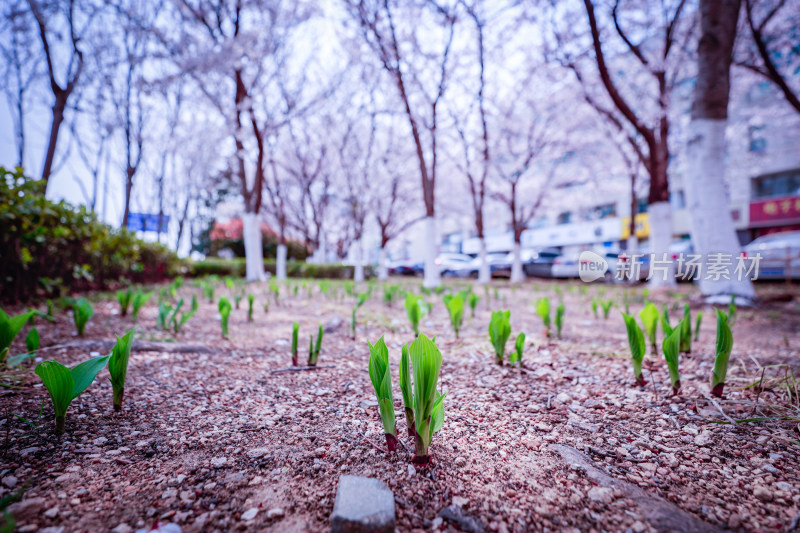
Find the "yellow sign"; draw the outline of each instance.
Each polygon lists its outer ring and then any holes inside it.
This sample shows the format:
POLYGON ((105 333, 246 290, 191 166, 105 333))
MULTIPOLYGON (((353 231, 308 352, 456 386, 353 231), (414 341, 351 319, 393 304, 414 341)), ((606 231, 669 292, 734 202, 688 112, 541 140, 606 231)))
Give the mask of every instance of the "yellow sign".
MULTIPOLYGON (((636 237, 640 239, 647 238, 649 235, 649 219, 647 213, 638 213, 634 217, 636 237)), ((630 217, 622 217, 622 232, 621 239, 627 239, 630 235, 630 217)))

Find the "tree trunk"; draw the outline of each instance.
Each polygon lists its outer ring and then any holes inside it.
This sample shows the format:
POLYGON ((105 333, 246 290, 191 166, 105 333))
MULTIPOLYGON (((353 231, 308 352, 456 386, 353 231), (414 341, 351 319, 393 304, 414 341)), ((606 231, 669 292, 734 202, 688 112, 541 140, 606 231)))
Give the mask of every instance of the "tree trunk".
POLYGON ((524 274, 522 269, 521 258, 521 245, 519 240, 515 240, 513 251, 513 259, 510 280, 511 283, 518 283, 524 281, 524 274))
POLYGON ((478 284, 484 284, 489 283, 491 279, 491 274, 489 266, 487 259, 487 254, 485 238, 482 235, 480 238, 480 248, 479 255, 480 263, 479 267, 478 284))
POLYGON ((649 284, 651 288, 676 286, 675 270, 669 250, 672 239, 672 217, 671 206, 668 201, 660 201, 648 205, 648 214, 650 229, 650 246, 651 250, 650 265, 650 275, 649 284))
POLYGON ((285 243, 281 243, 277 245, 276 262, 276 278, 281 281, 285 280, 287 277, 287 247, 285 243))
POLYGON ((126 173, 125 193, 124 202, 124 210, 123 217, 121 225, 122 228, 127 228, 130 212, 130 202, 132 190, 133 182, 133 176, 136 170, 128 166, 126 173))
POLYGON ((388 273, 387 254, 385 246, 381 246, 379 253, 379 260, 378 281, 387 281, 389 276, 388 273))
POLYGON ((427 288, 433 288, 441 285, 441 279, 439 266, 435 262, 437 254, 436 248, 437 246, 436 223, 434 216, 430 215, 424 219, 425 230, 424 235, 424 257, 425 261, 424 268, 424 276, 423 285, 427 288))
POLYGON ((251 212, 245 212, 243 216, 243 238, 245 247, 246 265, 246 277, 247 281, 262 281, 266 278, 264 270, 262 239, 258 214, 251 212))
POLYGON ((45 184, 44 189, 45 194, 46 194, 55 154, 59 132, 63 119, 63 115, 66 104, 67 94, 57 93, 55 96, 55 102, 52 109, 52 117, 51 126, 46 154, 41 177, 45 184))
POLYGON ((363 253, 361 240, 360 238, 355 240, 354 244, 355 246, 355 255, 354 276, 354 280, 357 284, 363 282, 365 278, 364 273, 363 257, 363 253))

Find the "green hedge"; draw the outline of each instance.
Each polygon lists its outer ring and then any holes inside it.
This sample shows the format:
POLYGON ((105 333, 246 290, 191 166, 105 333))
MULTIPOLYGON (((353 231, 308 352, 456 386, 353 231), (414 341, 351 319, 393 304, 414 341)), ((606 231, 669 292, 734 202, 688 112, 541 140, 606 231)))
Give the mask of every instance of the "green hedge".
MULTIPOLYGON (((316 264, 297 261, 287 261, 287 277, 300 278, 352 279, 354 272, 354 266, 335 264, 316 264)), ((200 277, 209 275, 245 277, 246 272, 245 260, 241 258, 228 259, 212 258, 208 258, 204 260, 191 262, 189 276, 200 277)), ((265 271, 274 275, 276 271, 276 260, 268 259, 264 261, 265 271)), ((365 267, 365 276, 370 277, 374 275, 372 267, 365 267)))
POLYGON ((126 230, 118 230, 97 221, 95 214, 82 206, 74 206, 64 201, 55 202, 45 199, 42 181, 26 178, 20 168, 11 171, 0 166, 0 279, 0 299, 14 301, 27 300, 39 295, 56 295, 71 290, 107 289, 125 283, 155 282, 185 273, 187 266, 177 255, 162 244, 142 241, 126 230))

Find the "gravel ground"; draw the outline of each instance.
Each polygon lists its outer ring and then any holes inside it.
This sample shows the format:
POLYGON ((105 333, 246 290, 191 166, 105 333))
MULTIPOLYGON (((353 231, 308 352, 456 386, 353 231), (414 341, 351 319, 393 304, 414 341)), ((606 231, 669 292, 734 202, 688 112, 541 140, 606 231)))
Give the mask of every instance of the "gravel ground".
MULTIPOLYGON (((715 318, 707 307, 700 338, 690 355, 681 355, 682 392, 672 397, 664 359, 646 356, 646 388, 635 387, 621 317, 623 287, 530 281, 516 290, 500 282, 497 295, 475 288, 481 299, 474 319, 467 315, 460 339, 454 337, 440 296, 429 296, 434 311, 423 320, 422 331, 435 336, 444 357, 439 388, 446 393, 444 428, 432 439, 432 465, 420 471, 410 464, 410 454, 401 448, 390 457, 385 454, 379 414, 367 373, 367 342, 385 334, 392 366, 399 434, 410 452, 397 379, 400 345, 413 337, 401 301, 388 308, 381 301, 380 285, 360 310, 356 340, 348 329, 353 300, 340 291, 338 299, 288 290, 265 312, 266 284, 246 286, 256 297, 255 321, 247 323, 246 300, 232 314, 229 340, 221 339, 217 305, 200 298, 200 312, 174 337, 157 329, 155 296, 141 313, 136 339, 168 342, 161 351, 133 351, 123 412, 114 415, 107 370, 69 407, 65 436, 56 440, 47 392, 29 367, 2 378, 18 385, 0 390, 1 495, 24 493, 11 507, 20 532, 63 526, 63 531, 129 531, 174 521, 185 531, 327 531, 339 474, 378 477, 394 490, 399 531, 457 530, 457 524, 439 517, 441 509, 455 503, 490 531, 664 531, 632 495, 636 486, 667 506, 673 504, 714 529, 787 532, 800 516, 799 407, 791 405, 785 378, 790 368, 800 377, 800 307, 797 289, 778 285, 758 287, 765 302, 758 310, 740 309, 733 329, 735 341, 725 399, 712 402, 707 391, 713 360, 715 318), (510 309, 513 334, 525 330, 528 340, 523 369, 496 365, 486 331, 491 310, 510 309), (300 347, 320 323, 336 329, 325 335, 318 371, 273 372, 290 366, 291 323, 300 321, 300 347), (543 295, 566 302, 566 324, 561 340, 547 340, 532 303, 543 295), (553 444, 566 445, 582 453, 617 483, 604 484, 562 458, 553 444), (589 305, 593 297, 615 299, 609 319, 595 318, 589 305), (179 352, 187 344, 206 346, 211 353, 179 352), (751 418, 770 418, 746 423, 719 423, 751 418)), ((37 319, 44 356, 71 365, 88 358, 91 347, 75 337, 70 313, 61 311, 53 325, 37 319)), ((132 326, 111 296, 96 296, 95 313, 86 330, 86 340, 109 340, 132 326)), ((681 286, 674 292, 649 295, 659 306, 692 303, 694 313, 700 310, 693 286, 681 286)), ((627 289, 632 312, 642 308, 643 288, 627 289)), ((187 284, 179 291, 186 297, 200 290, 187 284)), ((397 280, 416 289, 419 280, 397 280)))

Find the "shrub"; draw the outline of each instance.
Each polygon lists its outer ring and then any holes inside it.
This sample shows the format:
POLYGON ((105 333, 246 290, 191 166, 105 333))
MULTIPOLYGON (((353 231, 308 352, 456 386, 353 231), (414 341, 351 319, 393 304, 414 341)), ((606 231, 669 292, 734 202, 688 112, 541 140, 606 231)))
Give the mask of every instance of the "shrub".
POLYGON ((41 378, 44 385, 48 391, 54 408, 56 425, 55 430, 57 435, 63 434, 65 427, 65 418, 66 412, 71 402, 89 387, 99 372, 106 366, 109 356, 99 356, 83 362, 70 369, 55 360, 40 362, 35 369, 35 373, 41 378))
MULTIPOLYGON (((291 278, 322 279, 351 279, 354 274, 354 267, 349 265, 308 263, 301 261, 287 261, 287 276, 291 278)), ((212 274, 220 276, 244 277, 246 272, 245 260, 241 258, 227 259, 209 257, 203 260, 191 262, 188 267, 188 275, 195 277, 201 277, 212 274)), ((264 262, 265 272, 270 273, 274 276, 276 272, 276 264, 274 260, 266 259, 264 262)), ((374 270, 370 267, 365 267, 365 277, 374 277, 374 270)))
POLYGON ((142 241, 126 230, 118 230, 97 221, 95 214, 83 207, 76 207, 64 201, 54 202, 45 198, 43 181, 25 178, 21 169, 11 170, 0 167, 0 249, 4 251, 0 269, 0 300, 27 300, 39 294, 57 294, 61 292, 91 289, 105 289, 126 282, 155 282, 180 274, 185 268, 185 263, 173 252, 161 244, 142 241))
POLYGON ((505 353, 505 345, 511 333, 510 318, 510 311, 496 311, 492 313, 489 325, 489 332, 490 340, 495 352, 496 360, 497 364, 502 366, 505 353))
POLYGON ((83 337, 86 325, 93 314, 93 306, 84 298, 78 298, 73 305, 73 316, 77 331, 79 336, 83 337))
POLYGON ((718 309, 717 312, 716 353, 711 382, 713 395, 719 397, 723 396, 726 377, 729 360, 733 345, 733 338, 730 326, 728 324, 728 316, 718 309))
POLYGON ((389 369, 388 349, 385 344, 383 336, 373 345, 368 341, 370 356, 368 365, 369 375, 377 398, 387 446, 389 452, 395 451, 397 446, 396 429, 396 423, 393 400, 390 367, 389 369))
POLYGON ((647 383, 642 376, 642 364, 646 349, 644 335, 638 325, 634 317, 625 313, 622 313, 626 326, 629 345, 631 353, 632 362, 635 378, 638 385, 643 386, 647 383))
POLYGON ((545 328, 545 336, 549 338, 551 336, 550 325, 551 325, 550 318, 550 302, 548 297, 544 297, 539 299, 536 303, 536 314, 541 318, 545 328))
POLYGON ((218 309, 220 313, 221 317, 221 321, 222 333, 223 338, 228 338, 228 325, 229 317, 232 309, 229 299, 222 297, 218 304, 218 309))
POLYGON ((133 328, 117 340, 108 359, 108 366, 113 394, 113 407, 115 412, 121 411, 122 407, 126 379, 129 360, 135 330, 133 328))

